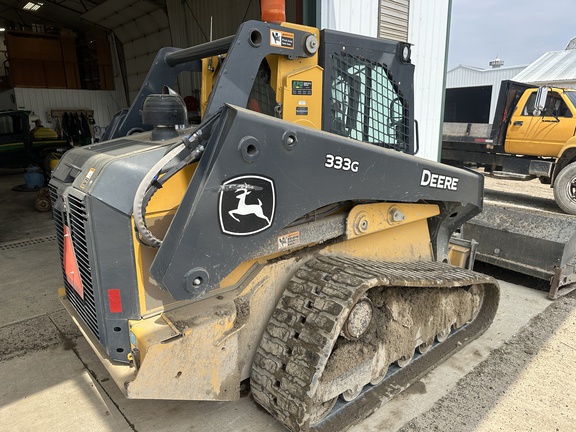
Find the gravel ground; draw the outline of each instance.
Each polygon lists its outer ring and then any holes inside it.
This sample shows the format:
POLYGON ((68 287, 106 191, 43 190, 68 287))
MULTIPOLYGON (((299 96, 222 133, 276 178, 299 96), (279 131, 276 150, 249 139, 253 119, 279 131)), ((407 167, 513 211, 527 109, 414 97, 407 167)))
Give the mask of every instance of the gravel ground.
POLYGON ((534 208, 548 212, 564 214, 562 210, 557 205, 553 196, 553 191, 550 185, 541 184, 538 179, 527 181, 515 181, 492 177, 485 177, 485 201, 496 201, 508 203, 517 206, 534 208))

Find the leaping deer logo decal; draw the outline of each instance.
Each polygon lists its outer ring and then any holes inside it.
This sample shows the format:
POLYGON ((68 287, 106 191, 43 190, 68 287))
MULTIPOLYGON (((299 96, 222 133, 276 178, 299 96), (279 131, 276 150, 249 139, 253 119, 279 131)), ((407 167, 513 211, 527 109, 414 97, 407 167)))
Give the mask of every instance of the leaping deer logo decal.
POLYGON ((251 235, 267 229, 273 222, 275 207, 275 192, 273 180, 265 177, 254 175, 244 175, 227 180, 220 186, 219 211, 220 225, 223 232, 230 235, 239 236, 251 235))
POLYGON ((236 215, 248 215, 252 214, 258 217, 258 218, 266 220, 267 223, 270 224, 270 219, 264 215, 262 208, 262 203, 260 199, 257 199, 259 204, 246 204, 246 197, 252 192, 248 190, 248 185, 245 184, 245 187, 241 187, 236 190, 242 192, 235 197, 239 200, 237 208, 228 212, 231 217, 240 222, 236 215))

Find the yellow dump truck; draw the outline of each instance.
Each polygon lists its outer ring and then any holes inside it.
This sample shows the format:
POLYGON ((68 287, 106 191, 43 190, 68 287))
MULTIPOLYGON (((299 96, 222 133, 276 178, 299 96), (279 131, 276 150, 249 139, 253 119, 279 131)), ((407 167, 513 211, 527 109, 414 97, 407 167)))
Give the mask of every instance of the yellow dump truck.
POLYGON ((467 123, 444 123, 442 150, 442 162, 454 165, 478 166, 495 175, 505 176, 512 179, 525 180, 538 177, 544 183, 549 183, 553 187, 555 200, 560 208, 567 213, 576 215, 576 90, 551 87, 536 87, 508 80, 502 83, 493 124, 467 123))

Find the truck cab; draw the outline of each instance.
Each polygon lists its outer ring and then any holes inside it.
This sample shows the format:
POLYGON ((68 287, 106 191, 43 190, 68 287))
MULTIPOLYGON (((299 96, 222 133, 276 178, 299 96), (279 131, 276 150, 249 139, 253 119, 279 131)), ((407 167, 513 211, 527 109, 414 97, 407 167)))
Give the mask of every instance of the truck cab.
POLYGON ((442 150, 442 162, 454 165, 481 168, 492 175, 519 180, 527 180, 538 177, 543 183, 552 184, 555 200, 561 209, 570 214, 576 214, 576 90, 545 86, 539 87, 508 80, 502 82, 493 124, 444 123, 442 150))
POLYGON ((557 88, 549 89, 545 98, 541 98, 543 103, 541 108, 538 108, 536 103, 539 92, 539 88, 530 88, 525 90, 515 107, 509 122, 505 142, 505 149, 507 153, 545 157, 558 157, 567 141, 574 136, 576 128, 576 91, 557 88))

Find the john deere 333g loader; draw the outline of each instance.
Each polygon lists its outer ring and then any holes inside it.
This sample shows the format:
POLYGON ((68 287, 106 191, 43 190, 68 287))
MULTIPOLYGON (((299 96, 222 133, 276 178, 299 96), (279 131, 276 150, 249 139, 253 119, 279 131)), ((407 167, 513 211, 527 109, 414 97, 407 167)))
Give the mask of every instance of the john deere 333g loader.
POLYGON ((460 225, 481 211, 483 179, 477 174, 414 157, 413 76, 409 45, 285 23, 274 20, 245 22, 234 36, 186 49, 166 48, 160 51, 133 106, 115 118, 108 131, 109 141, 68 151, 54 171, 50 187, 64 273, 62 301, 120 388, 131 398, 229 401, 240 398, 240 382, 249 382, 253 398, 292 431, 346 429, 488 328, 498 304, 498 287, 494 279, 463 268, 470 251, 465 245, 450 245, 450 236, 460 225), (199 125, 188 127, 183 99, 163 86, 173 86, 180 72, 202 74, 203 117, 199 125))

